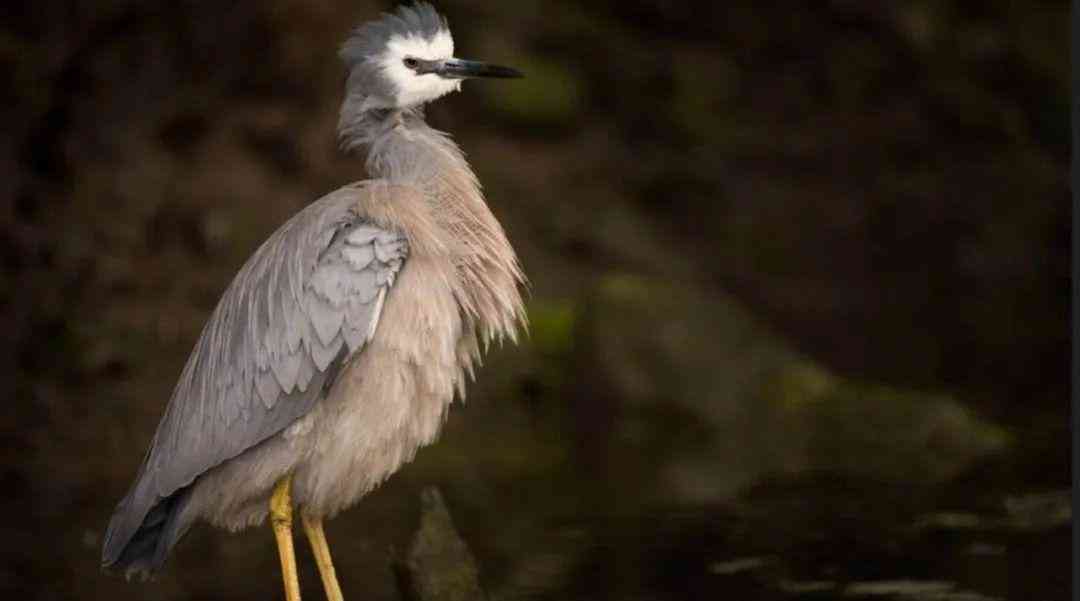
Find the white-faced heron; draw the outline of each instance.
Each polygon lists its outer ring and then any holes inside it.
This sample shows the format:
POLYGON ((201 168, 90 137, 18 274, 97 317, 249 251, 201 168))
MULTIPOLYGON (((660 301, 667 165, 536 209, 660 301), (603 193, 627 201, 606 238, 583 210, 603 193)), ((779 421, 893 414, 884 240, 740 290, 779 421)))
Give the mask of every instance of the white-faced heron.
POLYGON ((298 511, 330 600, 342 599, 323 531, 323 520, 355 503, 436 438, 455 395, 461 395, 483 348, 492 340, 515 337, 525 315, 519 288, 525 280, 504 231, 487 207, 473 171, 449 136, 426 125, 422 105, 460 88, 465 77, 520 77, 513 69, 453 58, 453 41, 444 17, 422 2, 356 28, 340 50, 348 73, 337 133, 343 150, 366 150, 369 179, 342 187, 303 209, 281 227, 246 262, 219 301, 184 368, 131 489, 115 509, 104 541, 103 566, 129 573, 151 573, 161 568, 174 544, 198 518, 233 531, 262 522, 269 513, 280 554, 287 600, 300 598, 291 530, 293 508, 298 511))

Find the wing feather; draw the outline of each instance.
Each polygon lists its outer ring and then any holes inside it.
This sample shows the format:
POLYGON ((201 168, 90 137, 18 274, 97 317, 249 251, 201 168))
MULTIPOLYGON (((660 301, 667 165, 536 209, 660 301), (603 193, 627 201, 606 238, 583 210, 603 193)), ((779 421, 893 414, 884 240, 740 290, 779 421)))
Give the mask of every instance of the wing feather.
POLYGON ((325 392, 347 354, 358 352, 374 333, 385 293, 409 252, 404 234, 376 226, 357 212, 361 195, 370 193, 365 183, 342 188, 306 207, 275 232, 250 258, 227 289, 205 327, 181 375, 134 485, 115 511, 106 536, 103 564, 115 563, 153 506, 192 483, 199 475, 265 440, 308 412, 325 392))

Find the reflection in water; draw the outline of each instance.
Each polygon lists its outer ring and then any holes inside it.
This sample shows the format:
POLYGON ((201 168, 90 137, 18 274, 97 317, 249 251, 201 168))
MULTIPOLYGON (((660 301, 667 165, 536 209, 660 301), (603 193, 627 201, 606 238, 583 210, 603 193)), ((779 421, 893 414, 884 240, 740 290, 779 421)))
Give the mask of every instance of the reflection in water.
POLYGON ((962 601, 988 601, 994 599, 1067 599, 1069 587, 1070 521, 1068 491, 1051 493, 1057 518, 1031 526, 1006 508, 994 514, 918 514, 915 506, 896 511, 894 492, 866 484, 833 482, 820 487, 821 493, 808 486, 776 486, 751 494, 732 506, 656 512, 619 519, 600 517, 552 525, 519 560, 523 567, 511 582, 502 582, 496 593, 503 598, 711 599, 829 599, 833 598, 962 601), (828 509, 798 514, 797 506, 828 509))

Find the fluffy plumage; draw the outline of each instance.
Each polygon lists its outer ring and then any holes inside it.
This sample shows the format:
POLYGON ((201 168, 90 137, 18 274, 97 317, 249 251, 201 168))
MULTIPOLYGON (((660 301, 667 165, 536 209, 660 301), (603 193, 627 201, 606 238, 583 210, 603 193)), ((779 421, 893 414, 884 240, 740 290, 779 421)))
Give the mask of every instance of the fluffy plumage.
POLYGON ((241 269, 210 318, 180 378, 132 488, 113 514, 103 547, 103 565, 136 573, 160 569, 174 544, 197 518, 234 530, 263 521, 273 484, 285 474, 293 474, 293 500, 309 517, 331 516, 352 504, 435 439, 455 394, 463 396, 466 377, 479 357, 482 343, 515 335, 525 316, 519 288, 525 279, 503 229, 488 209, 475 176, 450 137, 427 126, 419 108, 396 93, 378 64, 396 41, 420 40, 437 51, 447 24, 429 5, 419 3, 357 29, 341 52, 350 73, 338 131, 343 148, 366 151, 370 180, 346 186, 309 205, 275 232, 241 269))

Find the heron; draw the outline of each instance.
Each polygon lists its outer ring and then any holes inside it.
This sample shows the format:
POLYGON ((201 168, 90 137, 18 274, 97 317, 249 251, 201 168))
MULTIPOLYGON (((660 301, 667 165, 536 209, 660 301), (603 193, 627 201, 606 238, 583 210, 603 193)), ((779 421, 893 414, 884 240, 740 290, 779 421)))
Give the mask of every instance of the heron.
POLYGON ((494 341, 514 341, 527 322, 521 294, 527 279, 503 229, 487 205, 475 174, 450 136, 427 125, 423 105, 458 90, 465 79, 522 77, 517 69, 456 58, 447 19, 424 2, 400 7, 352 30, 339 53, 347 70, 337 132, 342 151, 366 154, 367 179, 343 186, 301 209, 269 237, 245 263, 224 292, 188 358, 131 487, 113 513, 103 542, 102 563, 106 569, 147 576, 161 570, 176 542, 199 520, 234 531, 270 520, 278 551, 287 601, 300 600, 293 541, 294 512, 300 518, 329 601, 343 599, 322 523, 362 498, 437 438, 453 399, 462 398, 484 350, 494 341))

